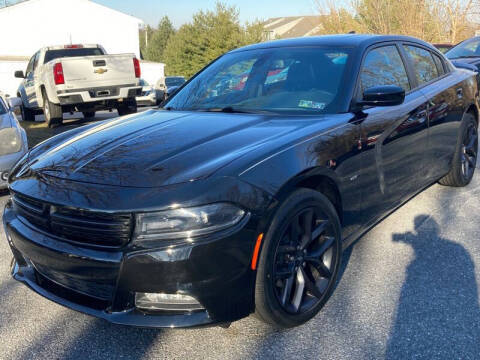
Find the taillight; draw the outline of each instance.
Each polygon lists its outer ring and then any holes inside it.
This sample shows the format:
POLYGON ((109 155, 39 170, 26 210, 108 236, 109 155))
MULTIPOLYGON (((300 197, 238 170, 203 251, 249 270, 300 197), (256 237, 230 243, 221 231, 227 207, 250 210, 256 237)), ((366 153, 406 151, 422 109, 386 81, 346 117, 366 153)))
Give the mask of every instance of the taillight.
POLYGON ((55 84, 58 85, 65 84, 64 74, 63 71, 63 67, 61 63, 56 63, 54 66, 53 70, 54 80, 55 84))
POLYGON ((82 45, 76 44, 73 44, 69 45, 65 45, 64 48, 67 49, 79 49, 85 47, 82 45))
POLYGON ((137 58, 133 58, 133 62, 135 71, 135 74, 136 78, 140 78, 141 76, 141 72, 140 63, 138 59, 137 58))

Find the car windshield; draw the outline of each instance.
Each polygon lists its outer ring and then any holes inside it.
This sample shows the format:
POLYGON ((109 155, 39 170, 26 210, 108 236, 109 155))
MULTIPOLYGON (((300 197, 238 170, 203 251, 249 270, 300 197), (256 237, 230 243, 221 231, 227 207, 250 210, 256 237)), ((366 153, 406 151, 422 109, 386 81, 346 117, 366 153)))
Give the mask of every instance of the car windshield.
POLYGON ((181 86, 184 82, 185 84, 185 79, 183 78, 178 77, 176 78, 166 78, 165 80, 165 84, 168 86, 181 86))
POLYGON ((454 47, 445 54, 447 58, 452 59, 474 57, 480 57, 480 38, 475 38, 463 42, 454 47))
POLYGON ((146 81, 144 79, 140 79, 139 84, 141 86, 149 86, 150 84, 146 81))
POLYGON ((351 50, 335 47, 284 47, 233 52, 225 55, 205 69, 172 98, 164 107, 169 110, 204 111, 283 113, 301 114, 336 113, 340 111, 339 106, 347 62, 351 50))
POLYGON ((104 55, 102 49, 98 48, 77 48, 73 49, 68 49, 48 50, 45 54, 44 64, 56 59, 61 58, 71 57, 75 57, 92 56, 104 55))

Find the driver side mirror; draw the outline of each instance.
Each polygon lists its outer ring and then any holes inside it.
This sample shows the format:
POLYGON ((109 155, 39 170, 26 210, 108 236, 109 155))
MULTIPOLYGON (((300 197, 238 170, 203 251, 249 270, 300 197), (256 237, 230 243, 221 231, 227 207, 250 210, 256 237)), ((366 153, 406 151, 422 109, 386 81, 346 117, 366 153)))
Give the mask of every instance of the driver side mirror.
POLYGON ((21 78, 24 79, 25 77, 24 72, 22 71, 15 71, 14 75, 16 79, 17 78, 21 78))
POLYGON ((377 86, 366 89, 363 94, 363 98, 358 105, 367 106, 393 106, 400 105, 404 102, 405 98, 405 90, 398 86, 392 85, 385 85, 381 86, 377 86))

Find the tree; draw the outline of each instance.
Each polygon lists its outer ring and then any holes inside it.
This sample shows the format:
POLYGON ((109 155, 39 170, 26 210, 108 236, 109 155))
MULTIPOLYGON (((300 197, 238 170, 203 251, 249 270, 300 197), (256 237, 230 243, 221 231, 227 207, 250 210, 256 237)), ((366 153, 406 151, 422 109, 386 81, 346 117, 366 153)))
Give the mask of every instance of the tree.
MULTIPOLYGON (((170 38, 175 34, 175 30, 168 16, 164 16, 159 23, 158 27, 152 30, 149 26, 145 31, 148 35, 148 44, 142 52, 146 60, 158 62, 163 62, 163 55, 167 44, 170 38)), ((146 43, 144 37, 143 39, 144 43, 146 43)))
POLYGON ((317 0, 319 10, 325 15, 321 17, 321 24, 324 33, 344 33, 349 31, 348 29, 366 33, 387 34, 400 34, 414 36, 432 42, 449 42, 455 44, 460 40, 472 35, 474 26, 473 21, 474 15, 478 14, 479 5, 478 0, 346 0, 341 2, 330 0, 317 0))
POLYGON ((164 54, 167 74, 172 75, 183 75, 189 78, 210 62, 224 53, 238 47, 263 40, 262 39, 263 27, 257 22, 241 26, 239 19, 239 14, 237 8, 226 6, 225 4, 218 2, 214 11, 201 11, 193 15, 193 21, 182 26, 175 35, 170 38, 166 47, 164 54))

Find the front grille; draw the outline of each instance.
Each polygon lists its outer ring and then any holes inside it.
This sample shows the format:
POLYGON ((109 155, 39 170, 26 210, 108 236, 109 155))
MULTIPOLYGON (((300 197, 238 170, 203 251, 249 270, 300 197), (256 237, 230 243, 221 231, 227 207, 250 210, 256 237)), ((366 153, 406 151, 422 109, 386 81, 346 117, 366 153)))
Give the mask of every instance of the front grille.
POLYGON ((73 291, 72 290, 58 284, 47 277, 36 271, 36 281, 40 286, 48 291, 53 294, 68 301, 99 310, 105 310, 109 306, 110 302, 106 300, 104 300, 77 292, 73 291))
POLYGON ((33 264, 38 273, 39 273, 50 280, 60 285, 77 292, 103 300, 110 300, 114 291, 115 285, 113 282, 105 280, 103 281, 88 280, 76 278, 66 274, 51 269, 51 268, 43 266, 37 264, 33 264))
POLYGON ((20 218, 25 220, 32 225, 45 232, 63 240, 70 242, 81 243, 99 247, 120 247, 128 243, 130 239, 132 231, 133 223, 131 214, 114 214, 59 207, 18 194, 14 194, 13 199, 14 210, 20 218))

